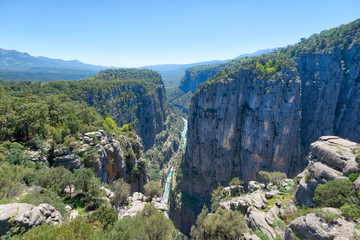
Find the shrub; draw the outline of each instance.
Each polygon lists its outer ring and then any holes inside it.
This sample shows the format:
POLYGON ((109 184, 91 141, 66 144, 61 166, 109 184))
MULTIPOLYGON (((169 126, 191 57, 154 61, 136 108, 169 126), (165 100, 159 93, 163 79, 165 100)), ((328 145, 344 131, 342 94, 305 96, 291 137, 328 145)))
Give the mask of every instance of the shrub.
POLYGON ((22 239, 27 240, 49 240, 72 239, 80 239, 95 240, 99 239, 99 234, 95 227, 88 223, 84 217, 79 217, 69 222, 65 222, 59 226, 51 226, 47 224, 44 224, 38 227, 31 229, 22 236, 22 239))
POLYGON ((259 238, 260 236, 261 240, 269 240, 269 239, 268 235, 263 233, 260 231, 256 231, 255 233, 259 238))
POLYGON ((218 188, 213 191, 211 200, 212 206, 211 204, 211 208, 213 211, 217 211, 216 210, 219 206, 222 198, 226 197, 225 196, 223 192, 223 188, 220 184, 218 187, 218 188))
POLYGON ((360 174, 360 173, 352 173, 348 175, 348 177, 350 180, 350 181, 354 182, 358 177, 360 174))
POLYGON ((143 210, 137 213, 135 217, 127 217, 120 220, 116 222, 112 230, 105 234, 102 239, 115 240, 125 240, 130 239, 135 240, 139 239, 143 240, 160 239, 172 239, 172 235, 177 234, 173 224, 170 219, 166 218, 163 214, 155 208, 152 204, 149 203, 145 205, 143 210))
POLYGON ((150 200, 155 196, 160 194, 161 192, 160 184, 158 182, 151 180, 153 181, 148 182, 144 187, 145 191, 147 195, 148 197, 149 195, 150 200))
POLYGON ((43 203, 46 203, 52 205, 55 209, 61 213, 64 218, 68 213, 65 208, 65 205, 60 197, 54 192, 50 190, 47 189, 46 188, 42 194, 40 191, 36 190, 31 191, 27 194, 21 200, 21 202, 26 203, 32 204, 37 206, 43 203))
POLYGON ((30 144, 33 148, 38 149, 44 148, 45 146, 45 141, 40 135, 36 134, 32 137, 32 138, 30 142, 30 144))
POLYGON ((103 229, 106 230, 112 227, 115 222, 117 221, 118 217, 118 215, 115 209, 112 207, 104 205, 98 209, 92 214, 91 214, 89 218, 91 222, 95 222, 98 221, 100 222, 103 229))
POLYGON ((71 184, 73 180, 73 175, 69 170, 62 166, 58 166, 60 167, 44 168, 40 169, 36 175, 36 181, 39 186, 50 189, 56 192, 60 195, 61 195, 66 187, 67 186, 71 184))
POLYGON ((247 226, 244 217, 240 212, 236 211, 228 211, 221 208, 218 208, 215 213, 205 215, 206 209, 203 209, 196 222, 197 226, 192 228, 191 233, 192 238, 201 240, 210 239, 236 239, 240 236, 247 230, 247 226))
POLYGON ((111 199, 112 204, 116 204, 120 205, 125 202, 126 202, 131 193, 131 188, 130 184, 126 183, 122 178, 120 178, 113 182, 113 183, 111 187, 114 193, 114 195, 111 199))
POLYGON ((353 187, 353 183, 347 180, 342 179, 338 179, 336 180, 330 181, 324 184, 320 184, 315 190, 315 195, 313 199, 317 206, 326 207, 332 207, 339 208, 345 204, 346 203, 351 203, 353 199, 352 193, 353 187))
POLYGON ((0 199, 3 198, 11 198, 16 196, 22 192, 23 190, 23 185, 20 184, 21 181, 25 181, 30 178, 33 173, 33 169, 27 168, 23 166, 13 165, 8 163, 4 163, 0 165, 0 199))
POLYGON ((237 177, 236 177, 234 178, 230 181, 229 186, 235 185, 239 185, 245 183, 237 177))
POLYGON ((341 215, 336 213, 328 212, 330 211, 325 211, 321 209, 315 209, 315 211, 314 211, 316 215, 322 218, 331 223, 333 223, 337 218, 341 217, 341 215))
POLYGON ((360 218, 360 209, 354 204, 349 204, 347 203, 341 207, 341 210, 344 216, 351 220, 356 220, 360 218))
POLYGON ((271 183, 278 186, 279 185, 287 178, 286 174, 281 172, 276 171, 272 172, 260 171, 259 174, 261 179, 265 181, 266 186, 270 183, 271 183))

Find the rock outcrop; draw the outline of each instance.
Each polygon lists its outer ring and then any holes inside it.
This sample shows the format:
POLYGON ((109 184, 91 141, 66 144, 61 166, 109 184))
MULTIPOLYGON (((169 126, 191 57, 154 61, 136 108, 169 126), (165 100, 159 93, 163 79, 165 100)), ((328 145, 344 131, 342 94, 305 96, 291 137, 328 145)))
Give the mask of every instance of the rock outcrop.
POLYGON ((13 227, 19 226, 28 229, 38 226, 45 223, 52 225, 57 225, 61 224, 63 219, 61 215, 55 208, 48 204, 40 204, 39 206, 35 206, 31 204, 21 203, 14 203, 10 204, 6 204, 0 205, 0 236, 4 235, 13 227))
MULTIPOLYGON (((125 217, 134 217, 137 213, 137 212, 142 210, 144 208, 145 204, 149 203, 148 198, 141 193, 137 192, 134 192, 133 195, 128 198, 128 201, 132 203, 131 204, 127 206, 123 206, 118 209, 118 215, 119 219, 121 219, 125 217)), ((169 217, 168 213, 168 209, 166 205, 166 204, 161 201, 161 198, 153 198, 151 202, 154 206, 157 209, 163 213, 165 217, 169 217)))
POLYGON ((99 131, 86 133, 74 142, 70 142, 68 146, 62 145, 60 148, 56 149, 50 154, 52 158, 50 161, 54 166, 63 166, 66 168, 71 170, 86 167, 94 167, 96 174, 96 176, 101 178, 103 182, 110 183, 119 178, 123 178, 127 182, 131 184, 132 192, 142 192, 148 178, 146 168, 146 164, 145 160, 141 158, 143 147, 139 138, 131 139, 122 135, 109 137, 104 131, 100 130, 99 131))
POLYGON ((355 159, 356 154, 360 152, 360 145, 350 141, 333 136, 324 136, 319 138, 319 140, 311 144, 310 149, 311 151, 307 157, 309 164, 306 170, 305 170, 297 176, 299 183, 296 190, 295 195, 298 204, 306 206, 314 206, 313 198, 314 196, 314 192, 318 184, 337 179, 348 179, 346 176, 351 173, 360 171, 359 170, 358 164, 355 159))
POLYGON ((356 236, 360 236, 360 230, 356 228, 356 224, 340 216, 340 211, 336 209, 330 208, 323 208, 322 211, 326 212, 330 212, 339 215, 338 218, 331 222, 328 221, 319 216, 314 213, 309 213, 305 216, 300 216, 294 220, 287 226, 284 240, 306 239, 311 240, 323 240, 332 239, 336 240, 357 239, 356 236))

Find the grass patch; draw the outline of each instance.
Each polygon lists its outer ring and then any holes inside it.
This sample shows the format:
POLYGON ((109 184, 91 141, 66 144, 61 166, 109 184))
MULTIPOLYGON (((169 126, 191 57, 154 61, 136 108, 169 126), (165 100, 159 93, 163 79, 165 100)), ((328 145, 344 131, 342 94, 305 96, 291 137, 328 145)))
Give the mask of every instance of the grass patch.
POLYGON ((316 215, 322 218, 331 223, 335 222, 336 219, 340 217, 341 217, 341 215, 336 213, 331 213, 327 211, 323 211, 322 209, 315 209, 314 211, 316 215))

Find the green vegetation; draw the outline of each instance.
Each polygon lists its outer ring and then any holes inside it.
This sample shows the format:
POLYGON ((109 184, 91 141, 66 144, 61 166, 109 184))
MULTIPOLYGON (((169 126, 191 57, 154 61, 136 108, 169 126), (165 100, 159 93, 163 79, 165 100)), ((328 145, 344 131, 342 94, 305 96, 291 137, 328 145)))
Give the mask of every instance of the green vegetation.
POLYGON ((192 226, 190 236, 191 234, 192 239, 202 240, 209 239, 237 239, 247 230, 247 226, 244 217, 240 212, 236 211, 228 211, 221 208, 218 208, 215 213, 209 214, 207 208, 204 206, 196 221, 196 226, 192 226))
POLYGON ((338 179, 336 180, 330 181, 324 184, 319 184, 315 191, 315 195, 313 199, 316 205, 322 207, 332 207, 339 208, 343 206, 344 204, 353 202, 355 198, 352 193, 353 187, 353 183, 348 180, 338 179))
POLYGON ((46 189, 42 192, 35 190, 31 191, 27 194, 21 199, 21 202, 26 203, 32 204, 36 206, 41 205, 39 204, 46 203, 52 205, 54 208, 60 212, 63 217, 64 215, 64 217, 68 215, 68 213, 65 208, 65 205, 61 197, 54 192, 48 189, 46 189))
POLYGON ((236 177, 234 178, 230 181, 229 186, 235 185, 239 185, 245 183, 237 177, 236 177))
POLYGON ((79 217, 69 222, 64 223, 60 226, 49 226, 48 224, 44 224, 38 227, 32 229, 25 233, 21 238, 25 240, 49 240, 72 239, 80 239, 95 240, 99 239, 99 232, 94 225, 90 224, 85 217, 79 217))
POLYGON ((225 197, 223 190, 223 188, 220 184, 218 187, 218 188, 213 191, 211 199, 211 209, 212 211, 216 211, 218 208, 222 199, 225 197))
POLYGON ((260 236, 261 240, 269 240, 269 237, 265 234, 260 231, 256 231, 255 233, 259 238, 260 236))
POLYGON ((0 98, 0 119, 5 119, 0 127, 0 139, 14 136, 17 140, 22 139, 29 140, 32 134, 38 134, 45 138, 44 134, 51 132, 57 137, 52 139, 58 143, 68 130, 72 134, 86 130, 91 130, 91 126, 101 126, 103 130, 112 129, 116 126, 108 119, 104 121, 100 114, 106 117, 110 117, 119 127, 130 122, 141 135, 141 121, 145 121, 141 115, 144 107, 151 108, 158 120, 165 119, 164 105, 165 93, 160 75, 156 72, 144 69, 109 69, 101 72, 94 77, 79 81, 56 81, 47 83, 13 82, 0 82, 1 91, 0 98), (20 112, 20 108, 26 110, 20 112))
POLYGON ((357 221, 360 217, 360 210, 357 205, 353 204, 345 203, 341 208, 341 210, 344 216, 351 220, 357 221))
POLYGON ((280 172, 276 171, 272 172, 260 171, 259 174, 260 178, 265 181, 266 186, 268 186, 270 182, 271 183, 277 186, 281 186, 280 185, 287 177, 285 173, 280 172))
POLYGON ((349 178, 351 182, 353 182, 357 179, 360 174, 360 173, 352 173, 348 175, 348 179, 349 178))
POLYGON ((107 240, 124 240, 131 239, 138 240, 165 239, 176 239, 177 233, 170 219, 168 219, 151 204, 146 204, 143 210, 137 213, 135 217, 127 217, 121 220, 117 221, 112 229, 107 233, 105 233, 102 239, 107 240))
POLYGON ((91 222, 100 222, 102 227, 104 230, 111 229, 113 225, 118 219, 118 214, 114 208, 110 206, 102 205, 104 206, 102 206, 89 216, 90 223, 91 222))
POLYGON ((160 194, 161 194, 161 188, 159 182, 153 180, 149 181, 144 187, 144 191, 145 190, 147 196, 149 196, 150 200, 154 197, 160 194))
POLYGON ((341 215, 333 212, 326 211, 319 209, 315 209, 314 211, 316 215, 322 218, 331 223, 335 222, 336 219, 340 217, 341 217, 341 215))
POLYGON ((111 186, 112 191, 113 189, 114 195, 111 199, 112 204, 119 205, 120 205, 126 202, 131 193, 131 188, 130 184, 126 183, 122 178, 120 178, 113 182, 113 183, 111 186))

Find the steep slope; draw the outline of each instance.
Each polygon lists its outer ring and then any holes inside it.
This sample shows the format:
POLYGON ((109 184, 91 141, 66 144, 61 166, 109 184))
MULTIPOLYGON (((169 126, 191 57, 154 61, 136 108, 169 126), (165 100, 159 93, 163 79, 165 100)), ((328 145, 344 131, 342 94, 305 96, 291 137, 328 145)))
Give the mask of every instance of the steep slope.
POLYGON ((8 82, 3 84, 4 88, 12 89, 16 88, 42 96, 49 93, 66 94, 73 100, 87 103, 87 104, 96 108, 98 112, 104 116, 109 116, 114 119, 118 126, 131 123, 135 128, 138 135, 142 138, 145 150, 149 149, 153 144, 155 140, 155 136, 163 130, 166 117, 165 93, 165 89, 159 73, 150 70, 126 69, 112 69, 103 71, 94 77, 79 81, 56 81, 45 84, 41 83, 25 84, 27 83, 16 83, 8 82))
POLYGON ((179 215, 174 211, 175 222, 183 231, 188 231, 203 203, 208 203, 211 197, 210 192, 220 184, 225 184, 235 177, 240 177, 246 182, 257 179, 259 170, 269 171, 278 170, 293 176, 307 165, 304 156, 308 153, 310 143, 323 135, 337 135, 355 141, 360 141, 360 108, 360 92, 359 83, 360 75, 359 50, 360 24, 358 20, 347 25, 321 33, 299 43, 274 53, 230 63, 224 66, 223 71, 218 73, 201 87, 192 99, 189 121, 188 142, 185 158, 182 164, 181 193, 188 198, 197 200, 197 204, 185 206, 190 201, 184 201, 179 215), (176 219, 182 214, 182 218, 176 219))

